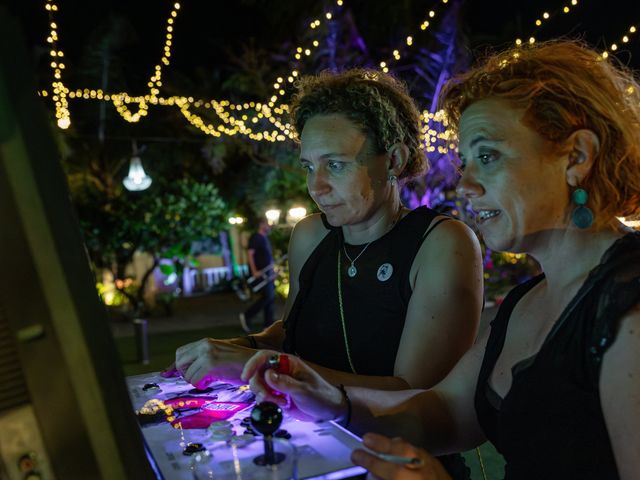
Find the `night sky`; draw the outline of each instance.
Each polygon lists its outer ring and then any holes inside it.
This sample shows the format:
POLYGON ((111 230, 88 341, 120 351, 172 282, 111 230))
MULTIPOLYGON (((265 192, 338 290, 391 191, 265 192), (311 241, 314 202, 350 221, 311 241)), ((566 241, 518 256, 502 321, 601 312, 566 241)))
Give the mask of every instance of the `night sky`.
MULTIPOLYGON (((287 72, 287 55, 309 31, 308 23, 322 13, 324 4, 334 6, 334 2, 322 2, 315 0, 257 0, 205 1, 183 0, 175 26, 171 65, 164 70, 163 78, 166 89, 160 94, 203 95, 214 99, 225 95, 225 81, 233 71, 234 58, 240 55, 244 45, 251 44, 263 50, 272 60, 271 80, 287 72)), ((56 16, 60 37, 59 46, 66 54, 65 82, 71 89, 80 87, 99 88, 96 74, 87 73, 87 58, 99 43, 101 33, 113 18, 117 18, 124 25, 120 43, 113 51, 113 66, 120 69, 122 86, 131 94, 147 93, 146 83, 161 55, 163 45, 165 23, 174 1, 163 0, 97 1, 61 0, 56 16)), ((567 15, 562 13, 562 6, 571 5, 571 0, 512 1, 508 2, 466 0, 462 9, 460 27, 472 51, 479 51, 488 46, 510 45, 518 37, 527 38, 533 34, 540 40, 566 35, 572 38, 580 37, 601 48, 619 41, 632 24, 640 26, 640 0, 580 0, 567 15), (534 23, 547 10, 551 18, 538 29, 534 23)), ((447 8, 438 1, 399 0, 394 2, 371 0, 344 0, 344 9, 350 12, 374 62, 388 58, 392 49, 402 47, 407 34, 415 32, 414 48, 428 43, 432 31, 421 32, 418 27, 428 10, 433 8, 440 12, 447 8)), ((46 39, 48 22, 43 1, 23 0, 12 5, 23 21, 27 41, 33 52, 39 88, 47 88, 51 80, 46 39)), ((617 55, 628 66, 640 69, 640 33, 636 33, 617 55)))

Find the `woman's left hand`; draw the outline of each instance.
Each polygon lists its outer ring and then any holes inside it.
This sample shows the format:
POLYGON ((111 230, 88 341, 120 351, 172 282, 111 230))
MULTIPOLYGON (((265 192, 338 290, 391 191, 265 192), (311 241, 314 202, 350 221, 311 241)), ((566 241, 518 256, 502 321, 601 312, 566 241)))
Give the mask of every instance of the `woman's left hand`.
POLYGON ((400 438, 389 438, 378 434, 368 433, 363 437, 363 444, 373 452, 408 458, 418 459, 416 464, 400 464, 384 460, 377 456, 364 450, 358 449, 353 452, 351 458, 354 464, 364 467, 375 477, 386 480, 452 480, 441 463, 426 451, 414 446, 400 438))

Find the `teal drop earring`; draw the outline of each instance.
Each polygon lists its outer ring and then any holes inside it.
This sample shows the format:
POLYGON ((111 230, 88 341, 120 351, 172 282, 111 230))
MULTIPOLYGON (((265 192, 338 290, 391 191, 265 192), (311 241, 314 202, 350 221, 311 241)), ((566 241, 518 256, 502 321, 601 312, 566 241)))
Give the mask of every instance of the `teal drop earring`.
POLYGON ((593 224, 594 216, 592 210, 585 206, 588 200, 588 194, 584 189, 578 188, 572 193, 572 199, 576 206, 571 215, 572 222, 580 229, 587 229, 593 224))

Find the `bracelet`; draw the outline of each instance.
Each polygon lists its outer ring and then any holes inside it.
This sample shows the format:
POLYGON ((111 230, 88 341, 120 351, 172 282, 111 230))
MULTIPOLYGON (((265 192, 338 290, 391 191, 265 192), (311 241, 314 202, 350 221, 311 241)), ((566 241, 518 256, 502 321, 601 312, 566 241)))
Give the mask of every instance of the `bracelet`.
POLYGON ((351 419, 352 409, 352 405, 350 399, 348 395, 345 387, 342 383, 336 386, 340 391, 345 402, 347 406, 347 412, 343 422, 342 426, 346 428, 349 424, 351 419))
POLYGON ((247 335, 243 338, 246 338, 249 343, 250 348, 257 350, 258 349, 258 345, 256 340, 254 336, 252 335, 247 335))

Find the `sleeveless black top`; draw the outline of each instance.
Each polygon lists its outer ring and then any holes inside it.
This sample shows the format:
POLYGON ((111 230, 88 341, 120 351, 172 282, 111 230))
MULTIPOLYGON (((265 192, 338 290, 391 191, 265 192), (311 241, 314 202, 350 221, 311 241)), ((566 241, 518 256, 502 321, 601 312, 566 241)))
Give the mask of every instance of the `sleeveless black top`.
POLYGON ((512 370, 512 386, 503 400, 490 386, 489 379, 504 344, 510 315, 518 301, 545 277, 541 275, 511 290, 493 321, 475 393, 475 407, 478 420, 486 436, 506 459, 505 480, 615 479, 619 478, 601 407, 599 393, 599 376, 603 355, 615 339, 621 317, 640 301, 640 232, 632 232, 616 241, 605 253, 600 264, 592 270, 583 285, 554 325, 537 354, 516 364, 512 370))
MULTIPOLYGON (((393 375, 396 356, 412 291, 409 280, 409 273, 414 259, 426 235, 427 230, 433 219, 438 213, 425 207, 419 207, 400 219, 393 229, 380 238, 372 242, 355 262, 357 273, 353 279, 346 274, 350 264, 343 250, 344 241, 341 228, 332 227, 304 264, 300 274, 300 290, 285 324, 286 332, 285 351, 296 354, 304 359, 335 370, 351 372, 346 351, 339 307, 337 271, 339 251, 341 258, 341 274, 342 300, 347 339, 352 360, 357 374, 386 376, 393 375)), ((362 252, 365 245, 344 245, 350 258, 354 259, 362 252)))

